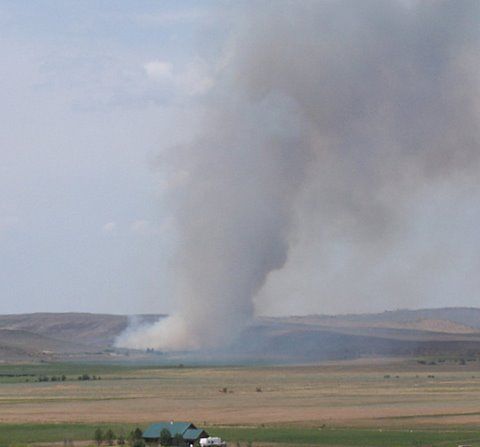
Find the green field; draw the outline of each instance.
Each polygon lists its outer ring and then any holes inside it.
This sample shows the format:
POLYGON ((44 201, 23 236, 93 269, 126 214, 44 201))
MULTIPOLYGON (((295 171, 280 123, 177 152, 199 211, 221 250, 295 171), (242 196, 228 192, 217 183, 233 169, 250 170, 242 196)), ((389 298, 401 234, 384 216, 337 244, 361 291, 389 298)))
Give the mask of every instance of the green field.
POLYGON ((230 441, 250 441, 264 443, 304 444, 334 446, 367 446, 378 447, 385 446, 398 447, 455 445, 463 443, 480 443, 480 431, 437 431, 383 430, 361 429, 346 428, 328 429, 293 427, 261 427, 257 428, 217 428, 214 433, 230 441))
POLYGON ((64 375, 70 379, 76 379, 77 377, 87 373, 90 375, 101 376, 107 374, 121 373, 135 368, 129 366, 106 364, 98 364, 94 363, 88 364, 84 363, 80 364, 72 363, 38 363, 40 364, 12 365, 0 365, 0 383, 19 383, 33 380, 41 376, 60 376, 64 375))
POLYGON ((0 447, 8 446, 23 445, 33 443, 54 442, 63 442, 63 440, 71 440, 75 441, 92 439, 95 429, 99 427, 106 431, 109 428, 113 429, 116 434, 122 433, 126 434, 131 430, 135 428, 135 425, 123 424, 98 424, 94 425, 90 424, 0 424, 0 447))
MULTIPOLYGON (((206 427, 212 435, 220 436, 232 445, 238 443, 244 444, 251 442, 255 445, 260 446, 273 443, 280 445, 303 445, 383 447, 455 446, 459 444, 465 444, 480 445, 480 431, 467 430, 463 429, 457 430, 379 430, 346 428, 326 429, 307 427, 206 427)), ((95 429, 99 427, 106 431, 109 427, 117 434, 126 434, 137 426, 134 424, 0 424, 0 446, 11 446, 24 445, 32 443, 62 442, 67 439, 72 441, 91 440, 95 429)))

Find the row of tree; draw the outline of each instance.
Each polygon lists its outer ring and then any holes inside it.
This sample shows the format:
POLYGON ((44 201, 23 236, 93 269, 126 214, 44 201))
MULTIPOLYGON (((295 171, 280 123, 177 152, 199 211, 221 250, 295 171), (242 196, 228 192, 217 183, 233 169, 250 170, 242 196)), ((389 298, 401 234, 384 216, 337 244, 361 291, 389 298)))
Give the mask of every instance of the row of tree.
POLYGON ((101 380, 101 378, 100 376, 96 376, 94 375, 90 376, 90 375, 85 373, 80 376, 78 376, 78 380, 82 381, 89 380, 101 380))
POLYGON ((131 431, 126 437, 122 432, 117 437, 111 428, 108 429, 104 432, 101 428, 97 428, 94 433, 94 439, 98 446, 99 446, 105 443, 110 446, 114 445, 115 443, 118 445, 125 445, 127 442, 129 446, 134 447, 146 447, 142 437, 142 431, 137 427, 136 429, 131 431))
MULTIPOLYGON (((67 379, 66 375, 57 376, 53 375, 55 376, 40 375, 37 379, 38 382, 47 382, 66 381, 67 379)), ((100 376, 90 375, 85 373, 77 377, 77 380, 81 381, 90 380, 101 380, 100 376)), ((27 383, 30 379, 26 379, 27 383)))
POLYGON ((39 375, 37 379, 38 382, 44 382, 53 381, 51 382, 60 381, 66 381, 67 379, 65 375, 59 376, 53 376, 39 375))

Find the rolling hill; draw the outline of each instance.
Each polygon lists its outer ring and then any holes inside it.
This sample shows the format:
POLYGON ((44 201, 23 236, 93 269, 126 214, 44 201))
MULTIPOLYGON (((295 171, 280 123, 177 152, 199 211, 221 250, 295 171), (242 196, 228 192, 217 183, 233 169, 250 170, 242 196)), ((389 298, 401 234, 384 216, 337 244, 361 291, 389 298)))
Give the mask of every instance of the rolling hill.
POLYGON ((256 361, 289 363, 296 362, 312 362, 330 359, 345 359, 374 356, 413 356, 440 355, 480 357, 480 308, 444 308, 438 309, 404 310, 390 311, 376 314, 320 315, 282 317, 260 317, 227 349, 197 353, 167 353, 132 351, 114 347, 115 338, 128 327, 131 317, 138 323, 147 324, 157 321, 166 315, 141 315, 133 317, 118 315, 79 313, 42 313, 0 316, 0 362, 23 361, 91 360, 104 361, 132 361, 138 359, 149 362, 165 362, 182 358, 198 361, 256 361))

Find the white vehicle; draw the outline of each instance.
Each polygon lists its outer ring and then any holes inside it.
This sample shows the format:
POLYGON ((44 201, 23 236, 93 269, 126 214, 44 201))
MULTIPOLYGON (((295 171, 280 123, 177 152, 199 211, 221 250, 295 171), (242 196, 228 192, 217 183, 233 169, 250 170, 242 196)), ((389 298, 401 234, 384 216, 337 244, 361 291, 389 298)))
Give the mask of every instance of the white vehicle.
POLYGON ((203 447, 213 446, 218 447, 226 447, 227 445, 225 441, 224 441, 219 437, 210 437, 206 438, 201 438, 200 441, 200 446, 203 447))

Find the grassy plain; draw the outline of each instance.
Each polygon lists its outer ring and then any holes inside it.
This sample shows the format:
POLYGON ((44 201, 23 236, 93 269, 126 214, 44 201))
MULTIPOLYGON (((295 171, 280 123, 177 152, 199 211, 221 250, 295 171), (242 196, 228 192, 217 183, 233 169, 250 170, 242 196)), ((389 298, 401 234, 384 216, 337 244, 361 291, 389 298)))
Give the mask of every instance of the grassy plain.
MULTIPOLYGON (((282 427, 210 427, 211 432, 229 441, 230 445, 238 443, 244 446, 251 442, 255 447, 270 446, 277 446, 282 447, 300 445, 305 446, 345 446, 349 447, 364 446, 378 447, 389 446, 393 447, 450 446, 467 443, 476 446, 480 444, 480 431, 465 430, 385 430, 342 428, 329 428, 321 429, 309 427, 289 426, 282 427)), ((0 446, 43 445, 63 445, 63 441, 67 440, 88 445, 92 444, 90 440, 96 428, 101 427, 104 431, 110 428, 116 433, 127 433, 135 426, 128 424, 71 424, 0 424, 0 446)))
POLYGON ((414 361, 370 361, 332 363, 313 366, 269 367, 142 367, 84 364, 0 365, 0 445, 90 439, 96 426, 111 427, 117 432, 127 432, 134 426, 144 427, 151 422, 162 420, 188 420, 208 429, 213 433, 235 442, 253 441, 255 446, 271 445, 380 446, 417 447, 423 445, 454 446, 461 443, 480 445, 480 361, 468 362, 464 365, 451 361, 422 364, 414 361), (64 382, 36 382, 42 376, 67 376, 64 382), (77 380, 81 374, 101 376, 101 380, 77 380))

